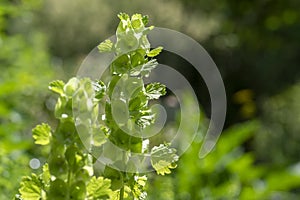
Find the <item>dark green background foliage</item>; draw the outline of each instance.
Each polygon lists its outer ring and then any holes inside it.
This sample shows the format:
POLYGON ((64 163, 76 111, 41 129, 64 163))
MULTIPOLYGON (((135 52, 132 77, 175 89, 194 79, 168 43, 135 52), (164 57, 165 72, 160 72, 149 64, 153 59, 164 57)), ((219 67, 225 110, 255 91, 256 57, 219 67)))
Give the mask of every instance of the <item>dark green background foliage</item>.
MULTIPOLYGON (((299 154, 300 150, 299 129, 299 80, 300 2, 296 0, 268 0, 242 1, 232 0, 220 1, 176 0, 172 1, 164 0, 128 0, 124 1, 114 0, 43 0, 1 0, 0 5, 0 172, 0 199, 12 198, 17 191, 22 175, 30 175, 29 161, 33 158, 37 158, 44 164, 49 150, 34 146, 31 137, 31 129, 37 124, 46 121, 52 126, 57 126, 52 114, 57 97, 46 92, 49 81, 55 79, 66 80, 76 74, 76 70, 87 54, 97 45, 113 34, 118 23, 116 15, 120 12, 126 12, 130 14, 140 13, 149 15, 151 25, 170 28, 187 34, 204 46, 215 61, 224 79, 228 100, 228 109, 226 127, 215 150, 203 160, 198 159, 198 154, 207 121, 202 118, 198 137, 191 147, 178 163, 178 167, 172 175, 160 177, 150 175, 147 186, 149 199, 250 199, 299 199, 299 154)), ((205 114, 209 119, 210 111, 210 102, 206 87, 200 76, 196 75, 188 63, 165 52, 158 56, 158 62, 165 63, 177 69, 187 77, 196 91, 205 114)), ((168 104, 170 93, 162 100, 168 104)), ((174 123, 167 128, 178 126, 174 123)), ((41 172, 41 167, 33 171, 41 172)))

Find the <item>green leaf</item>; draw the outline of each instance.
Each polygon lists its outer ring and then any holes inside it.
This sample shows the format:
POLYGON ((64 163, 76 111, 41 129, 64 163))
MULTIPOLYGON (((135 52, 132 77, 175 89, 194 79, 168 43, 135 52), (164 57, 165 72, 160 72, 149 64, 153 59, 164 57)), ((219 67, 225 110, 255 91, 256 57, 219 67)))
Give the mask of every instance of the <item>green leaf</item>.
POLYGON ((144 128, 152 124, 153 122, 154 124, 155 119, 155 115, 152 111, 151 109, 147 109, 143 110, 140 110, 138 116, 137 114, 136 124, 143 129, 144 128))
MULTIPOLYGON (((79 84, 79 80, 75 77, 74 77, 70 79, 64 87, 64 91, 67 96, 71 98, 72 98, 73 95, 78 88, 80 83, 79 84)), ((83 81, 86 79, 81 80, 83 81)))
POLYGON ((133 195, 135 199, 142 200, 146 199, 147 195, 147 192, 145 191, 145 187, 147 179, 147 177, 145 175, 143 176, 134 175, 133 180, 134 178, 133 184, 131 186, 131 190, 133 195))
POLYGON ((133 94, 132 97, 129 102, 129 110, 132 112, 139 112, 139 110, 146 108, 146 107, 148 103, 147 97, 142 91, 138 91, 137 89, 136 93, 138 94, 133 94))
POLYGON ((76 156, 78 149, 75 145, 72 145, 68 147, 65 152, 65 158, 68 163, 69 167, 70 168, 72 169, 73 168, 75 163, 76 163, 76 156))
POLYGON ((101 126, 93 127, 92 131, 93 129, 93 145, 98 147, 104 144, 107 140, 107 136, 109 133, 109 128, 105 127, 107 126, 99 125, 101 126))
POLYGON ((69 170, 70 170, 75 173, 83 167, 85 166, 84 157, 84 156, 80 150, 79 151, 78 147, 73 144, 66 149, 65 154, 65 160, 67 161, 69 170))
POLYGON ((176 149, 172 148, 170 148, 166 145, 162 144, 159 146, 154 146, 151 150, 151 163, 154 169, 156 170, 157 174, 165 175, 166 174, 170 174, 172 169, 176 168, 176 166, 175 162, 179 161, 178 160, 178 156, 176 154, 176 149))
POLYGON ((141 14, 134 14, 133 16, 132 14, 131 21, 132 27, 135 29, 139 29, 144 28, 144 24, 142 20, 143 20, 143 18, 141 14))
POLYGON ((158 63, 156 59, 153 59, 144 64, 141 70, 141 74, 144 75, 148 75, 151 71, 153 69, 158 65, 158 63))
POLYGON ((111 186, 112 191, 113 190, 117 190, 121 189, 124 185, 124 182, 123 177, 120 171, 117 170, 111 167, 107 166, 105 166, 104 173, 104 175, 105 177, 110 179, 111 183, 110 182, 111 186))
POLYGON ((118 16, 120 20, 129 20, 129 15, 125 13, 119 13, 118 16))
POLYGON ((145 93, 149 100, 150 99, 159 99, 159 97, 165 95, 166 93, 166 89, 165 85, 164 85, 160 83, 150 83, 152 84, 148 84, 145 89, 145 93))
POLYGON ((158 63, 156 59, 153 59, 144 64, 136 67, 134 68, 130 71, 130 75, 135 76, 140 76, 138 75, 144 76, 148 76, 153 69, 158 65, 158 63))
POLYGON ((129 52, 131 52, 139 48, 139 39, 136 35, 134 30, 133 29, 129 29, 125 31, 127 32, 122 32, 117 34, 118 39, 116 45, 116 50, 118 54, 119 55, 126 54, 129 52))
POLYGON ((95 98, 99 100, 103 98, 105 96, 106 92, 106 87, 104 83, 100 80, 96 82, 92 82, 93 87, 95 91, 95 98))
POLYGON ((44 172, 40 175, 41 179, 42 180, 44 185, 48 185, 50 182, 51 175, 50 173, 48 164, 45 164, 42 169, 43 171, 44 172))
POLYGON ((61 200, 65 200, 66 198, 66 188, 68 188, 66 182, 61 179, 58 178, 56 179, 55 180, 51 182, 49 193, 49 199, 61 200))
POLYGON ((125 79, 122 78, 126 76, 124 76, 121 78, 125 81, 122 82, 122 90, 121 92, 123 97, 127 100, 131 98, 134 98, 138 96, 143 95, 141 91, 144 86, 143 80, 141 78, 137 77, 129 77, 125 79))
POLYGON ((32 174, 32 176, 30 177, 25 177, 23 178, 21 184, 21 188, 19 189, 20 195, 21 193, 21 198, 25 200, 40 200, 42 196, 42 185, 36 174, 32 174))
POLYGON ((158 47, 152 50, 148 53, 147 54, 148 57, 154 57, 160 54, 160 53, 163 49, 163 47, 158 47))
MULTIPOLYGON (((120 198, 120 190, 116 190, 114 191, 113 191, 110 197, 110 200, 119 200, 120 198)), ((128 194, 131 192, 131 189, 127 186, 125 184, 124 189, 124 194, 123 199, 126 199, 127 200, 129 196, 128 194)), ((135 198, 134 200, 136 200, 135 198)))
POLYGON ((111 180, 107 179, 102 178, 104 177, 100 177, 96 178, 95 176, 91 178, 91 179, 87 186, 87 196, 88 200, 103 199, 109 199, 109 197, 112 193, 112 191, 110 188, 111 184, 111 180))
POLYGON ((38 125, 32 130, 33 136, 34 139, 36 144, 42 145, 46 145, 49 144, 52 136, 51 132, 51 128, 48 124, 42 123, 44 124, 38 125))
POLYGON ((131 62, 131 66, 132 68, 136 67, 145 63, 144 54, 141 53, 145 53, 141 51, 143 50, 138 50, 140 51, 137 51, 131 54, 131 58, 130 56, 131 62))
MULTIPOLYGON (((117 33, 117 37, 120 33, 124 33, 130 24, 130 22, 129 15, 125 13, 121 13, 119 14, 118 15, 118 16, 120 20, 120 22, 117 28, 116 35, 117 33)), ((118 36, 117 39, 119 39, 118 36)))
POLYGON ((145 27, 147 25, 149 21, 149 17, 146 15, 144 16, 143 16, 142 20, 144 24, 145 27))
POLYGON ((49 169, 51 174, 58 177, 65 175, 65 174, 67 171, 67 163, 63 155, 58 155, 54 152, 52 153, 51 151, 51 153, 48 160, 49 164, 49 169))
POLYGON ((113 45, 112 41, 107 39, 108 40, 106 40, 98 45, 99 52, 109 52, 113 51, 113 45))
POLYGON ((130 68, 130 64, 129 60, 128 55, 124 54, 125 55, 120 56, 112 63, 111 68, 112 72, 115 74, 123 74, 127 72, 130 68))
POLYGON ((86 195, 86 186, 84 182, 82 181, 78 181, 74 183, 73 183, 71 187, 70 198, 70 199, 75 200, 81 200, 85 199, 86 195))
POLYGON ((52 91, 59 94, 59 95, 63 95, 64 93, 64 88, 63 90, 65 83, 63 81, 59 80, 55 80, 55 81, 50 82, 48 88, 52 91))
POLYGON ((150 27, 146 28, 145 28, 143 32, 144 35, 139 39, 140 47, 148 52, 150 49, 150 44, 148 40, 146 35, 153 29, 150 27))
POLYGON ((59 119, 63 117, 64 115, 62 114, 66 114, 66 110, 65 108, 68 102, 67 97, 61 96, 60 96, 57 101, 55 106, 55 110, 54 113, 55 117, 59 119))
POLYGON ((117 37, 117 41, 115 45, 115 51, 118 55, 127 54, 138 49, 142 49, 148 52, 150 48, 150 46, 149 42, 147 38, 147 35, 152 28, 153 30, 153 27, 145 27, 145 26, 148 22, 148 18, 147 16, 143 16, 140 14, 136 14, 132 15, 131 20, 128 15, 124 13, 121 13, 117 16, 120 18, 120 22, 117 29, 116 33, 117 37))

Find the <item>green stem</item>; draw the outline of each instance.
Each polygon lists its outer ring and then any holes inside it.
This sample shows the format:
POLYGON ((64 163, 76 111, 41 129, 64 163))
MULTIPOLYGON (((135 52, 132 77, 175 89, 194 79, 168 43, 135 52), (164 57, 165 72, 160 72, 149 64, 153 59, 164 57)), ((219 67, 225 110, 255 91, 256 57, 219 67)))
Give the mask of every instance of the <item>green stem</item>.
POLYGON ((67 189, 67 198, 65 199, 69 200, 70 199, 70 195, 71 183, 71 173, 72 173, 70 169, 68 171, 67 184, 68 188, 67 189))
POLYGON ((119 200, 123 200, 124 198, 124 185, 120 190, 120 196, 119 200))
MULTIPOLYGON (((124 188, 125 186, 124 175, 125 174, 121 173, 123 185, 121 189, 120 188, 120 193, 119 200, 123 200, 124 198, 124 188)), ((123 161, 124 159, 124 153, 123 155, 123 161)))

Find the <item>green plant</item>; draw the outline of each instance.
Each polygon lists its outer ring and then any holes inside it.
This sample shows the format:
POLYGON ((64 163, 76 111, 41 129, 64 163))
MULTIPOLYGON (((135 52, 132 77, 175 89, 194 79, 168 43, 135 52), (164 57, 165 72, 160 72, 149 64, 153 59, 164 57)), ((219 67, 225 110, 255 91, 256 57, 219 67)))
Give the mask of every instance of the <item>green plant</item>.
MULTIPOLYGON (((168 144, 149 145, 149 140, 143 137, 143 131, 154 123, 156 113, 149 106, 149 101, 166 94, 165 86, 159 83, 151 83, 145 86, 143 80, 158 64, 155 58, 162 50, 161 46, 151 50, 147 35, 153 27, 146 27, 149 17, 136 14, 130 18, 127 14, 122 13, 118 15, 120 22, 116 32, 117 40, 114 45, 109 39, 98 45, 100 52, 112 52, 116 57, 110 66, 110 79, 107 84, 101 81, 93 81, 88 78, 72 78, 66 83, 58 80, 50 83, 49 89, 59 95, 55 108, 55 116, 58 120, 58 125, 54 131, 49 125, 44 123, 35 127, 32 132, 36 144, 43 145, 49 145, 51 149, 47 163, 43 167, 43 172, 39 175, 33 174, 29 177, 24 177, 16 199, 32 200, 45 199, 67 200, 72 199, 91 199, 145 199, 147 194, 145 188, 147 178, 143 170, 131 160, 131 154, 135 153, 141 155, 147 153, 150 157, 150 162, 156 173, 162 175, 171 173, 170 169, 175 168, 178 157, 175 149, 170 148, 168 144), (120 156, 120 160, 114 157, 112 163, 102 166, 103 170, 95 171, 94 166, 98 153, 102 154, 110 143, 123 150, 121 155, 114 155, 113 151, 108 151, 112 156, 120 156), (115 166, 125 166, 122 171, 117 170, 115 166)), ((142 157, 138 159, 146 159, 142 157)))

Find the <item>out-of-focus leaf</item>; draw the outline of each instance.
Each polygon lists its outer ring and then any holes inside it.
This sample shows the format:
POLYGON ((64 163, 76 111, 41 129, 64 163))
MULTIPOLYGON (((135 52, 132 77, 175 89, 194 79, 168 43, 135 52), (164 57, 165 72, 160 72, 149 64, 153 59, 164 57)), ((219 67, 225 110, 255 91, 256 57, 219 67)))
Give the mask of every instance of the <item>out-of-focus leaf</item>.
POLYGON ((74 183, 71 187, 70 195, 70 199, 75 200, 81 200, 85 199, 86 195, 86 186, 84 182, 82 181, 78 181, 74 183))
POLYGON ((236 147, 240 145, 252 136, 258 128, 260 124, 256 121, 252 121, 252 122, 245 123, 243 124, 237 125, 224 131, 223 136, 222 136, 217 144, 217 150, 220 154, 224 154, 224 155, 229 152, 236 147))
POLYGON ((44 124, 38 125, 32 130, 33 136, 34 139, 36 144, 45 145, 49 144, 51 139, 52 134, 51 133, 51 128, 48 124, 42 123, 44 124))
POLYGON ((293 174, 290 172, 285 170, 285 171, 276 172, 276 171, 270 174, 269 175, 266 180, 267 190, 272 191, 284 191, 289 190, 293 188, 299 188, 300 184, 300 176, 293 174))
POLYGON ((51 182, 50 186, 49 195, 49 199, 61 200, 65 200, 66 198, 67 193, 66 192, 66 188, 68 188, 66 182, 61 179, 58 178, 56 179, 55 180, 51 182))

